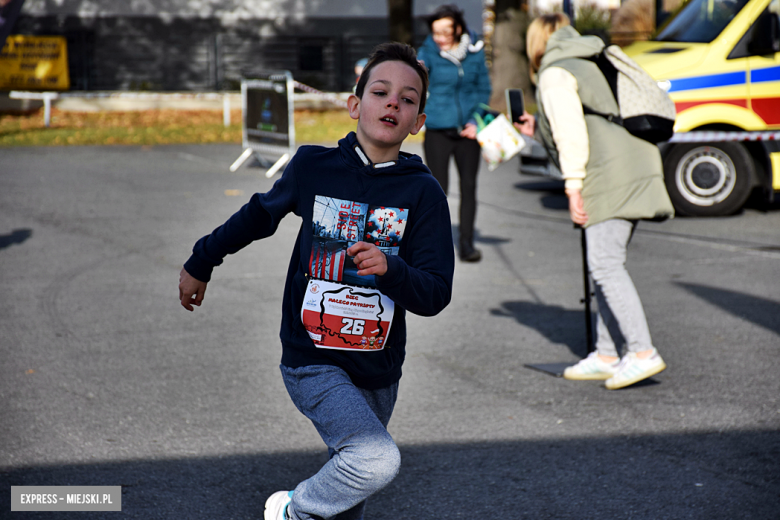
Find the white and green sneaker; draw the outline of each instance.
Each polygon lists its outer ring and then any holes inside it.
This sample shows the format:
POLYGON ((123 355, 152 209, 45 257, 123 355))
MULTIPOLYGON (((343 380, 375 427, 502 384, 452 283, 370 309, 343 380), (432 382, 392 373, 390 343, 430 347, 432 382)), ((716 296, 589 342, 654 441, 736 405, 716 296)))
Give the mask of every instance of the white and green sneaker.
POLYGON ((641 359, 634 353, 627 353, 620 362, 619 366, 615 375, 605 381, 606 388, 611 390, 623 388, 634 384, 657 374, 666 369, 666 365, 657 350, 653 348, 653 353, 647 358, 641 359))
POLYGON ((563 377, 568 380, 606 380, 612 377, 617 371, 620 361, 619 359, 612 363, 608 363, 601 360, 596 351, 590 353, 587 357, 581 360, 575 365, 568 367, 564 370, 563 377))
POLYGON ((278 491, 271 495, 267 500, 265 504, 264 520, 288 520, 287 509, 291 501, 293 495, 293 491, 278 491))

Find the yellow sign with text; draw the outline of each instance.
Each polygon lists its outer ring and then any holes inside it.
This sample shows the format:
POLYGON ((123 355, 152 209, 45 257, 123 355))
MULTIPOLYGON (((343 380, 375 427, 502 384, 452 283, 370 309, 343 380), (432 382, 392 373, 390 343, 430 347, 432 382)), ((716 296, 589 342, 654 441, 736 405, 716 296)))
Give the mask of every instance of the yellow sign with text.
POLYGON ((7 37, 5 44, 0 52, 0 90, 50 90, 55 91, 68 90, 70 86, 67 57, 67 46, 65 37, 53 36, 40 36, 12 35, 7 37))

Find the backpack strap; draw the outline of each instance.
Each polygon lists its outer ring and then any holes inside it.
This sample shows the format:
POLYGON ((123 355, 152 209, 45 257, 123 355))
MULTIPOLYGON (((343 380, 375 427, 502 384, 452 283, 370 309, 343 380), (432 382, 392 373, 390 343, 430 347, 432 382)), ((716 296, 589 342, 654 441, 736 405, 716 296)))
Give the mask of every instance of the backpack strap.
POLYGON ((602 73, 607 81, 613 94, 613 96, 617 103, 618 99, 617 93, 618 91, 618 70, 609 60, 606 55, 605 50, 603 50, 598 54, 586 59, 594 62, 602 73))
MULTIPOLYGON (((617 92, 618 86, 618 71, 607 57, 604 49, 601 52, 593 56, 586 58, 582 58, 593 62, 597 65, 609 85, 611 91, 616 102, 619 108, 617 92)), ((623 126, 623 118, 618 115, 607 114, 594 110, 583 103, 583 111, 586 115, 590 114, 600 116, 606 119, 610 122, 623 126)))
POLYGON ((623 119, 621 116, 603 113, 595 110, 584 104, 582 106, 584 115, 596 115, 602 117, 610 122, 623 126, 623 119))

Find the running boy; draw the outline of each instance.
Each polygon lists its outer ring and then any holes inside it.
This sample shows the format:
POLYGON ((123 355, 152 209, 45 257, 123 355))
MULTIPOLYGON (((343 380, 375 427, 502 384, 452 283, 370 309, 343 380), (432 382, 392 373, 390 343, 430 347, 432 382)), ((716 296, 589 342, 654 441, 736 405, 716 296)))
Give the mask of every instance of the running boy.
POLYGON ((259 239, 272 235, 283 217, 292 212, 303 219, 289 268, 283 298, 281 375, 296 407, 311 420, 329 449, 330 459, 317 474, 299 484, 294 490, 274 493, 266 502, 264 520, 361 519, 367 498, 391 482, 400 468, 400 454, 386 428, 395 404, 406 344, 405 311, 429 317, 438 313, 450 302, 454 264, 449 208, 444 192, 418 156, 399 152, 406 135, 418 133, 423 125, 428 78, 412 47, 392 42, 375 48, 348 103, 350 116, 357 121, 357 129, 339 142, 339 147, 302 146, 269 192, 256 195, 224 224, 197 242, 181 273, 179 288, 181 304, 188 310, 201 305, 213 268, 221 264, 224 257, 259 239))

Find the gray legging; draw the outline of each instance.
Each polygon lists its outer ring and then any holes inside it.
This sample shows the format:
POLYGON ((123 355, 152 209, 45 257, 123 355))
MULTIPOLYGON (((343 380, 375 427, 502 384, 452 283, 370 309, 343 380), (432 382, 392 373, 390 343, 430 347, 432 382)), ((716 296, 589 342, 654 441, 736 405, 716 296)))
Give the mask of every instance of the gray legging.
POLYGON ((476 205, 477 177, 480 160, 480 147, 478 141, 458 136, 457 129, 439 130, 427 129, 425 134, 424 149, 426 163, 446 194, 448 190, 448 174, 450 157, 454 156, 459 175, 461 200, 459 211, 460 244, 473 247, 476 212, 476 205))
POLYGON ((596 349, 599 354, 607 356, 619 356, 614 339, 618 330, 625 341, 628 352, 639 352, 653 348, 652 342, 646 318, 641 301, 634 285, 625 267, 627 248, 637 222, 619 219, 612 219, 587 227, 586 231, 588 267, 595 285, 595 294, 598 306, 596 337, 596 349))

